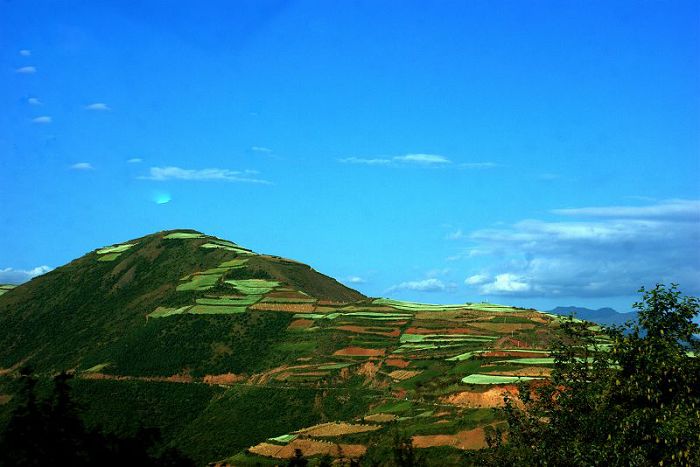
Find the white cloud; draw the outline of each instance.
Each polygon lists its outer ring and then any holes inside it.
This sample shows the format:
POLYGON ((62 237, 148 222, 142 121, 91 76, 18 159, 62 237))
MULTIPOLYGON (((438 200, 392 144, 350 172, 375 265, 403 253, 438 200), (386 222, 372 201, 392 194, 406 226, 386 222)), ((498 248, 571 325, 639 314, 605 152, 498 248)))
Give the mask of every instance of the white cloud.
POLYGON ((654 205, 640 206, 587 207, 583 208, 556 209, 551 212, 558 215, 600 218, 620 218, 669 219, 697 221, 700 220, 700 200, 667 200, 654 205))
POLYGON ((352 164, 373 165, 386 165, 391 164, 391 160, 383 158, 365 158, 349 157, 340 159, 339 158, 339 162, 344 163, 352 164))
POLYGON ((473 231, 464 235, 467 246, 461 257, 488 255, 493 265, 481 274, 495 279, 482 282, 469 277, 465 283, 478 289, 482 294, 552 297, 608 297, 634 295, 639 287, 653 285, 658 282, 677 282, 686 293, 697 294, 700 290, 700 202, 693 200, 669 200, 643 206, 619 206, 588 208, 562 209, 552 211, 569 219, 552 221, 526 220, 504 227, 473 231))
POLYGON ((23 74, 33 74, 37 71, 36 67, 32 66, 26 66, 16 69, 17 74, 18 73, 23 74))
POLYGON ((342 163, 375 166, 404 166, 408 165, 429 166, 440 166, 452 163, 449 159, 440 155, 416 153, 413 153, 400 156, 383 156, 371 158, 353 157, 348 157, 337 160, 342 163))
POLYGON ((34 123, 41 124, 47 124, 52 122, 52 117, 48 116, 40 116, 35 118, 31 121, 34 123))
POLYGON ((27 99, 27 103, 31 105, 40 105, 44 104, 37 98, 35 97, 31 97, 27 99))
POLYGON ((435 165, 448 164, 452 162, 449 159, 441 155, 429 154, 415 153, 417 154, 407 154, 403 156, 397 156, 393 158, 393 160, 401 162, 416 164, 429 165, 435 165))
POLYGON ((405 290, 423 292, 439 292, 447 290, 449 286, 444 283, 440 280, 435 278, 428 278, 428 279, 413 281, 402 282, 389 288, 387 292, 399 291, 400 290, 405 290))
POLYGON ((252 146, 251 149, 252 151, 260 153, 269 154, 273 152, 272 149, 266 147, 258 146, 252 146))
POLYGON ((481 287, 481 293, 488 295, 496 295, 516 293, 529 291, 531 287, 522 277, 509 273, 504 273, 496 276, 494 281, 489 283, 483 284, 481 287))
POLYGON ((144 161, 140 158, 132 158, 127 160, 127 163, 131 164, 135 164, 143 162, 144 161))
POLYGON ((25 270, 10 268, 0 269, 0 284, 20 284, 26 282, 35 277, 46 273, 54 269, 46 265, 42 265, 29 270, 25 270))
POLYGON ((250 177, 258 172, 250 170, 240 171, 235 171, 227 169, 212 168, 204 169, 187 169, 171 166, 167 167, 151 167, 148 176, 139 177, 139 178, 159 181, 172 180, 203 181, 225 181, 270 184, 270 181, 250 177))
POLYGON ((484 283, 488 281, 489 280, 489 276, 485 274, 477 274, 469 277, 464 281, 466 285, 479 285, 484 283))
POLYGON ((26 57, 31 56, 31 51, 27 49, 23 49, 18 51, 19 55, 24 56, 26 57))
POLYGON ((366 282, 365 279, 362 278, 358 276, 349 276, 346 280, 345 282, 352 284, 363 284, 366 282))
POLYGON ((70 166, 71 169, 78 170, 92 170, 95 168, 88 162, 80 162, 74 164, 70 166))
POLYGON ((85 109, 89 110, 98 111, 108 111, 112 109, 107 105, 107 104, 99 102, 95 103, 93 103, 86 106, 85 105, 85 109))

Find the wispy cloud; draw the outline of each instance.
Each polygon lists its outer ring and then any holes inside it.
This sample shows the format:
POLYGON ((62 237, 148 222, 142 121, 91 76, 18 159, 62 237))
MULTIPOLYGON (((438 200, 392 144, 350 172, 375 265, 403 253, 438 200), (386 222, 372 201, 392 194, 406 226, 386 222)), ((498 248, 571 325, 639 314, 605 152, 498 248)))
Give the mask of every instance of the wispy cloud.
POLYGON ((382 158, 366 158, 350 157, 339 159, 339 162, 344 163, 350 164, 373 165, 387 165, 391 164, 391 160, 382 158))
POLYGON ((636 218, 653 219, 668 219, 694 221, 700 221, 700 200, 667 200, 653 205, 641 206, 623 206, 601 207, 572 208, 552 210, 552 213, 565 216, 595 218, 617 218, 632 219, 636 218))
POLYGON ((348 157, 337 160, 342 163, 375 166, 399 166, 403 165, 424 166, 441 166, 453 163, 446 157, 441 155, 417 153, 412 153, 399 156, 383 156, 370 158, 358 157, 348 157))
POLYGON ((274 151, 271 149, 266 147, 260 146, 253 146, 249 149, 251 149, 251 151, 265 154, 270 154, 274 151))
POLYGON ((110 111, 111 109, 107 104, 100 102, 96 102, 98 103, 93 103, 85 106, 86 111, 87 110, 98 111, 110 111))
POLYGON ((402 282, 387 289, 387 293, 398 291, 434 292, 443 292, 449 290, 454 289, 454 284, 445 284, 442 280, 435 278, 426 278, 428 279, 402 282))
POLYGON ((27 99, 27 103, 31 105, 36 105, 36 106, 44 104, 38 98, 34 97, 31 97, 27 99))
POLYGON ((27 49, 23 49, 18 51, 19 55, 24 56, 26 57, 31 56, 31 51, 27 49))
POLYGON ((568 219, 554 221, 526 220, 500 228, 478 230, 463 235, 462 239, 468 243, 464 257, 484 255, 492 258, 492 266, 476 271, 464 283, 485 295, 510 295, 552 297, 608 297, 633 295, 641 285, 652 285, 658 282, 679 283, 687 293, 698 294, 700 288, 700 200, 670 200, 643 206, 618 206, 557 209, 552 212, 568 219))
POLYGON ((70 166, 71 169, 76 170, 84 170, 82 171, 88 170, 92 170, 95 168, 88 162, 80 162, 74 164, 70 166))
POLYGON ((2 269, 0 269, 0 284, 20 284, 26 282, 35 277, 46 273, 54 269, 46 265, 42 265, 28 270, 16 269, 10 267, 2 269))
POLYGON ((441 155, 417 153, 415 154, 408 154, 401 156, 396 156, 392 159, 395 161, 413 164, 426 165, 438 165, 449 164, 452 162, 447 158, 441 155))
POLYGON ((25 66, 16 69, 16 72, 22 74, 33 74, 37 71, 36 67, 32 66, 25 66))
POLYGON ((173 180, 200 181, 221 181, 270 184, 271 182, 253 177, 258 172, 251 170, 237 171, 226 169, 215 168, 199 169, 188 169, 172 166, 166 167, 150 167, 149 175, 138 178, 158 181, 173 180))
POLYGON ((131 158, 126 161, 126 162, 130 164, 135 164, 143 162, 143 159, 139 158, 131 158))
POLYGON ((350 276, 346 278, 344 282, 351 284, 362 284, 366 283, 366 280, 361 277, 357 276, 350 276))
POLYGON ((52 122, 52 117, 48 116, 40 116, 33 119, 32 120, 33 123, 40 124, 47 124, 52 122))

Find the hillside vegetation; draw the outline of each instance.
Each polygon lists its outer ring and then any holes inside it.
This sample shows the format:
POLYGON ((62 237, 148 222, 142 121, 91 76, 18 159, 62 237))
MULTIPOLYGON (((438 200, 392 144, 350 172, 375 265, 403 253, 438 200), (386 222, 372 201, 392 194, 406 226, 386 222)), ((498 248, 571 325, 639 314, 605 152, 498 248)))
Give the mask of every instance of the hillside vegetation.
MULTIPOLYGON (((87 427, 101 426, 113 433, 134 435, 140 424, 160 428, 165 442, 204 464, 225 459, 236 465, 272 464, 293 456, 298 448, 315 463, 325 456, 369 459, 381 455, 400 431, 434 466, 460 462, 464 451, 486 447, 485 433, 504 423, 504 417, 490 409, 503 405, 503 393, 516 393, 519 381, 547 381, 555 362, 549 354, 566 318, 534 310, 484 303, 437 305, 368 298, 299 262, 254 252, 235 243, 188 230, 162 232, 100 249, 0 295, 0 423, 4 423, 16 402, 18 369, 28 365, 43 382, 64 370, 74 373, 74 395, 85 410, 87 427)), ((598 327, 578 321, 592 332, 592 344, 604 348, 611 343, 598 327)))

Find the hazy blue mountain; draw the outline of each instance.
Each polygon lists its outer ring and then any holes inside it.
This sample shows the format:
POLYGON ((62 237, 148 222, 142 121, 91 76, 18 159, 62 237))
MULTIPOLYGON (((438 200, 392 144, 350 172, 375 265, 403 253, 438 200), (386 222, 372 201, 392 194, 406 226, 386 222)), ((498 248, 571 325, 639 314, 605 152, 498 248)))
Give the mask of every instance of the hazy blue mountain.
POLYGON ((565 316, 572 314, 575 314, 577 318, 583 319, 601 324, 614 325, 619 325, 623 324, 627 321, 636 319, 636 312, 622 313, 618 312, 612 308, 606 307, 595 310, 582 307, 570 306, 566 306, 564 307, 557 307, 550 311, 550 313, 565 316))

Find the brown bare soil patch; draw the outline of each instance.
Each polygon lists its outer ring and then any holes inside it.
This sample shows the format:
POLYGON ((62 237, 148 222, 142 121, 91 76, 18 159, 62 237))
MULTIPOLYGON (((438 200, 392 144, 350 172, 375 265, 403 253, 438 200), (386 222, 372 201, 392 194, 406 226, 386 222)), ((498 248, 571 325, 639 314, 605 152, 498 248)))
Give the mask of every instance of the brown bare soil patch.
POLYGON ((249 378, 250 383, 255 384, 265 384, 278 374, 284 372, 289 372, 290 370, 308 368, 312 367, 314 365, 305 364, 303 365, 299 365, 291 366, 283 365, 279 367, 274 368, 262 373, 255 374, 249 378))
POLYGON ((436 328, 414 327, 409 327, 406 331, 406 333, 413 334, 427 335, 430 334, 447 334, 451 335, 456 334, 461 334, 476 335, 481 334, 481 331, 475 329, 460 327, 462 328, 436 328))
POLYGON ((300 449, 306 457, 321 455, 330 455, 336 457, 343 455, 350 458, 358 458, 366 453, 366 448, 364 445, 350 444, 338 444, 310 439, 296 439, 284 446, 279 446, 268 443, 261 443, 253 447, 249 448, 250 452, 267 457, 272 457, 280 459, 285 459, 293 457, 296 449, 300 449))
POLYGON ((379 369, 378 365, 372 362, 366 362, 357 369, 357 373, 364 376, 368 379, 373 379, 377 373, 379 369))
POLYGON ((296 319, 289 324, 288 329, 305 329, 312 326, 313 324, 313 320, 303 319, 296 319))
POLYGON ((405 368, 409 366, 411 362, 402 359, 396 358, 390 358, 383 361, 386 365, 395 367, 400 368, 405 368))
POLYGON ((494 332, 508 333, 516 331, 531 329, 535 328, 535 324, 531 323, 496 323, 491 322, 487 323, 471 323, 471 326, 487 331, 494 332))
POLYGON ((236 383, 246 379, 242 376, 231 373, 224 373, 226 374, 212 375, 205 375, 202 381, 206 384, 215 385, 228 385, 236 383))
POLYGON ((266 302, 262 303, 260 302, 248 307, 253 310, 268 311, 295 312, 293 313, 310 313, 314 311, 314 305, 309 303, 270 303, 266 302))
POLYGON ((399 418, 397 415, 382 413, 378 413, 376 414, 368 415, 363 417, 363 420, 366 421, 378 423, 384 423, 393 421, 399 418))
POLYGON ((501 357, 524 358, 536 358, 544 357, 548 356, 545 354, 534 352, 513 352, 505 351, 496 350, 485 352, 479 355, 485 357, 501 357))
POLYGON ((296 433, 316 437, 329 437, 374 431, 380 429, 381 425, 354 424, 339 422, 330 422, 317 425, 294 432, 296 433))
POLYGON ((334 355, 343 356, 357 356, 362 357, 383 356, 385 353, 385 349, 373 349, 351 346, 334 352, 334 355))
POLYGON ((396 370, 389 373, 390 377, 395 380, 400 380, 400 381, 409 379, 422 373, 422 371, 408 370, 396 370))
POLYGON ((451 435, 417 435, 412 438, 414 446, 418 448, 424 448, 440 446, 449 446, 463 450, 474 449, 480 449, 486 447, 484 429, 480 427, 475 429, 462 431, 451 435))
POLYGON ((462 407, 475 408, 481 408, 504 407, 503 397, 506 392, 512 395, 517 395, 518 391, 516 385, 507 385, 488 389, 484 392, 474 392, 466 391, 453 394, 444 397, 440 399, 442 402, 462 407))
POLYGON ((399 329, 394 329, 390 331, 386 331, 376 330, 375 328, 362 326, 352 325, 344 325, 333 328, 335 329, 344 331, 353 332, 360 334, 369 334, 382 336, 393 337, 397 337, 401 334, 399 329))
POLYGON ((8 403, 12 398, 12 396, 10 395, 4 394, 0 394, 0 405, 4 405, 8 403))

